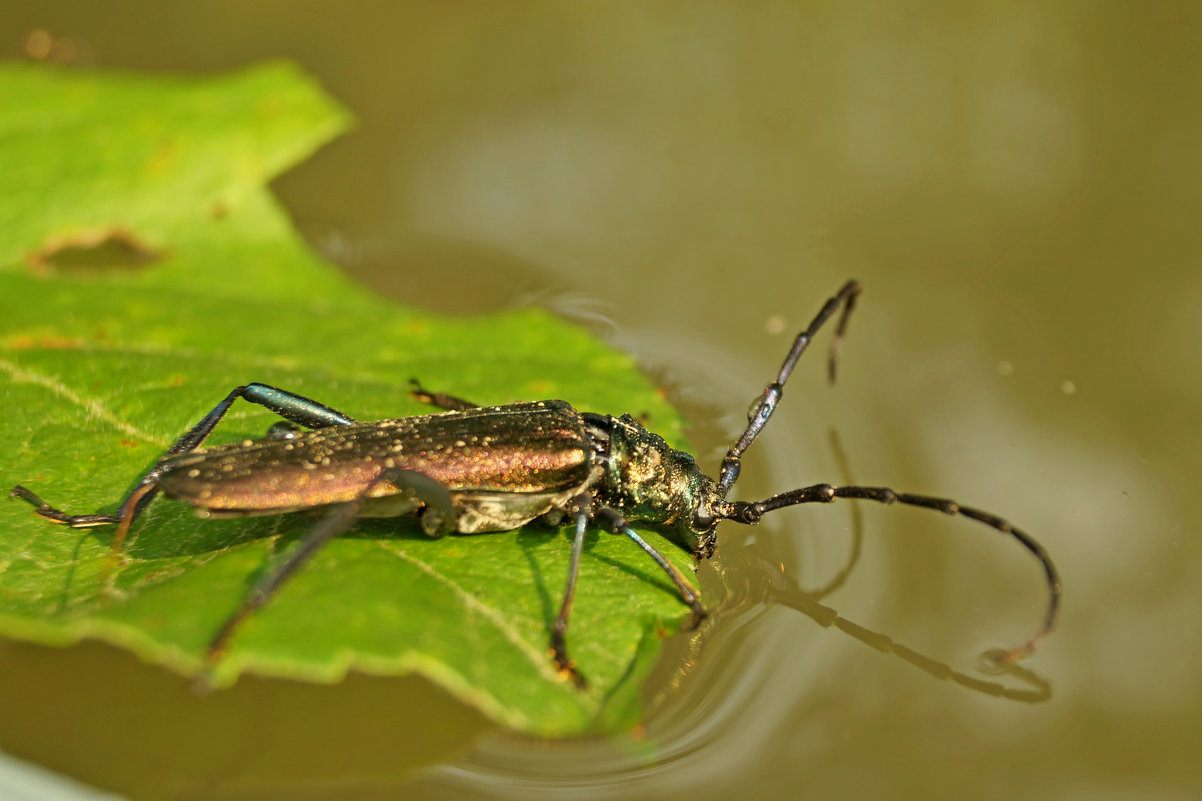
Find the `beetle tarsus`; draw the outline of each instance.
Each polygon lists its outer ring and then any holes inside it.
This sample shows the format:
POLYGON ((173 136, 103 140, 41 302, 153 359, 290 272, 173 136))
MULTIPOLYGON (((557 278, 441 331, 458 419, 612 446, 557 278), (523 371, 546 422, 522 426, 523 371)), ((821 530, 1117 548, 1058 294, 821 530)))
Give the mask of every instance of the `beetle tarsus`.
POLYGON ((21 485, 16 485, 9 492, 10 499, 18 499, 26 501, 35 507, 34 512, 45 519, 58 524, 66 525, 72 528, 88 528, 120 522, 120 517, 102 514, 72 515, 51 506, 34 493, 21 485))
POLYGON ((689 622, 684 630, 692 630, 697 628, 709 615, 708 611, 696 600, 690 606, 691 613, 689 622))
POLYGON ((561 637, 557 643, 554 639, 551 648, 551 655, 559 680, 571 680, 578 690, 586 690, 588 686, 587 680, 583 676, 576 668, 575 663, 567 657, 565 645, 561 637))

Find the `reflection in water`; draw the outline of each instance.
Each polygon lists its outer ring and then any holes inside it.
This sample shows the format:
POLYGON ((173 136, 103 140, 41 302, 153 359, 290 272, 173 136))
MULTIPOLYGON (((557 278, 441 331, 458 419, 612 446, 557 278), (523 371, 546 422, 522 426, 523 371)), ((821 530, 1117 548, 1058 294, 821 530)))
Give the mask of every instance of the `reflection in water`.
MULTIPOLYGON (((851 504, 852 548, 847 562, 825 586, 816 591, 805 591, 783 573, 766 564, 764 572, 769 578, 763 585, 771 602, 794 609, 825 627, 834 626, 878 651, 893 654, 936 678, 952 681, 983 694, 1031 703, 1043 703, 1051 698, 1050 684, 1034 672, 1005 657, 1010 652, 992 651, 982 654, 979 669, 1006 675, 1029 685, 1034 689, 1016 689, 993 682, 984 681, 955 670, 948 665, 898 643, 886 635, 868 629, 839 616, 836 611, 820 603, 822 599, 843 585, 859 560, 863 538, 863 515, 859 504, 851 504)), ((836 431, 832 428, 829 433, 830 445, 839 466, 842 482, 853 485, 849 462, 836 431)), ((1053 621, 1049 618, 1040 634, 1046 636, 1053 621)), ((1054 595, 1050 614, 1054 615, 1058 595, 1054 595)))
POLYGON ((987 695, 1031 703, 1043 703, 1051 698, 1050 684, 1033 671, 1011 662, 1000 662, 986 654, 982 655, 982 668, 991 667, 994 672, 1006 675, 1030 685, 1033 689, 1016 689, 994 682, 977 679, 956 670, 944 663, 926 656, 895 641, 887 635, 868 629, 839 616, 837 612, 817 601, 822 595, 807 592, 794 586, 779 572, 765 569, 764 574, 776 578, 781 585, 768 587, 768 595, 772 602, 795 609, 825 627, 833 626, 880 652, 894 655, 938 679, 950 680, 967 688, 987 695))
MULTIPOLYGON (((482 741, 468 758, 433 771, 441 785, 462 787, 489 797, 514 798, 573 791, 573 795, 587 794, 587 789, 617 788, 637 780, 640 793, 653 792, 661 781, 665 792, 690 780, 699 785, 707 774, 727 770, 729 735, 747 709, 763 707, 756 698, 763 685, 747 672, 732 680, 713 679, 703 657, 715 634, 728 641, 770 607, 782 607, 798 611, 824 628, 834 627, 881 653, 891 655, 929 675, 981 695, 1029 704, 1044 703, 1052 698, 1050 682, 1032 670, 982 654, 980 670, 1009 678, 1009 684, 977 678, 843 617, 820 601, 844 585, 860 561, 864 532, 863 515, 859 504, 850 503, 851 545, 845 563, 817 590, 804 590, 780 567, 754 556, 749 569, 725 570, 720 559, 710 562, 721 582, 722 597, 698 628, 684 633, 676 644, 684 653, 667 655, 673 666, 647 703, 652 710, 647 725, 628 740, 539 741, 503 735, 482 741)), ((844 484, 854 484, 838 435, 831 429, 830 441, 844 484)))

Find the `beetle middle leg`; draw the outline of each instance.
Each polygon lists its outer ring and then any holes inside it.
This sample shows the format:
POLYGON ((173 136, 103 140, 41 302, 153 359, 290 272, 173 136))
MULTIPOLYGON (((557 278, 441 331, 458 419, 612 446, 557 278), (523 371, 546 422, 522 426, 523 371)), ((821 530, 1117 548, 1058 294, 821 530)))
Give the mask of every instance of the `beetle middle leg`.
POLYGON ((569 570, 561 607, 552 626, 551 641, 551 649, 554 662, 561 675, 571 677, 579 689, 586 688, 586 682, 579 672, 575 670, 574 663, 568 657, 566 645, 566 636, 571 609, 574 599, 584 538, 591 515, 591 499, 586 493, 576 498, 575 530, 569 564, 569 570))
POLYGON ((312 429, 355 424, 354 418, 309 398, 265 384, 251 383, 234 389, 193 427, 178 439, 140 480, 133 490, 124 498, 116 515, 97 514, 73 515, 51 506, 25 487, 17 485, 10 492, 10 497, 19 498, 35 506, 35 512, 45 519, 75 528, 87 528, 109 524, 118 524, 111 546, 113 554, 120 553, 131 525, 158 493, 158 484, 168 458, 194 450, 202 444, 228 412, 234 401, 240 398, 265 407, 289 421, 312 429))
POLYGON ((580 689, 586 688, 586 681, 577 671, 567 652, 566 639, 569 617, 574 599, 585 532, 591 518, 603 518, 614 533, 623 534, 642 548, 660 567, 674 584, 680 597, 692 612, 691 625, 696 626, 708 615, 700 602, 700 595, 681 571, 632 529, 622 515, 613 509, 604 506, 591 511, 591 500, 586 493, 576 499, 575 530, 569 565, 568 577, 560 610, 552 626, 551 649, 554 662, 561 674, 572 679, 580 689))
POLYGON ((462 411, 479 408, 479 405, 458 397, 444 393, 429 392, 416 378, 411 378, 409 382, 411 395, 418 400, 448 411, 462 411))

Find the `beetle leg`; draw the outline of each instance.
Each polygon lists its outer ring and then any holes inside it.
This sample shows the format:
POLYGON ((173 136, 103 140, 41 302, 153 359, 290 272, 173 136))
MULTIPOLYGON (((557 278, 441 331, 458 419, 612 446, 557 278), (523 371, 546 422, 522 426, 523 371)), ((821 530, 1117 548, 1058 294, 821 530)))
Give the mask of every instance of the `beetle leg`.
POLYGON ((432 538, 439 538, 455 530, 456 524, 456 515, 451 495, 447 487, 420 471, 396 468, 384 472, 393 485, 402 490, 407 490, 411 495, 424 504, 419 513, 419 520, 425 534, 432 538))
POLYGON ((727 452, 722 464, 718 489, 719 498, 725 498, 738 477, 741 465, 741 456, 758 436, 768 421, 781 397, 783 388, 801 355, 807 348, 817 332, 842 305, 843 311, 839 320, 831 347, 828 365, 828 374, 832 383, 835 378, 839 346, 846 331, 847 323, 861 289, 858 281, 850 280, 836 294, 828 300, 806 329, 796 337, 789 352, 782 364, 775 381, 767 385, 761 395, 753 404, 749 412, 749 425, 727 452))
POLYGON ((682 600, 692 611, 691 625, 696 627, 708 614, 699 601, 699 593, 677 567, 670 562, 656 549, 633 530, 622 515, 609 507, 602 507, 597 510, 597 516, 606 518, 614 532, 623 534, 640 546, 660 567, 668 576, 675 586, 682 600))
POLYGON ((22 499, 35 507, 35 513, 52 522, 68 525, 73 528, 88 528, 101 525, 106 525, 119 522, 120 518, 115 516, 101 514, 79 515, 71 515, 51 506, 34 493, 21 485, 16 485, 10 490, 9 497, 22 499))
POLYGON ((260 579, 244 597, 239 607, 225 621, 208 646, 206 653, 206 662, 211 666, 222 656, 230 638, 243 619, 266 604, 277 591, 281 584, 307 562, 317 550, 335 536, 348 528, 357 516, 365 501, 365 497, 361 496, 355 500, 340 504, 314 527, 280 566, 260 579))
POLYGON ((430 404, 442 409, 450 411, 461 411, 478 408, 478 404, 473 403, 464 399, 444 393, 434 393, 425 389, 416 378, 410 380, 410 394, 419 401, 430 404))
POLYGON ((567 581, 560 610, 552 626, 551 641, 551 650, 556 667, 562 677, 571 677, 579 689, 585 689, 586 683, 584 679, 575 669, 574 663, 568 657, 566 646, 566 634, 577 581, 584 538, 590 516, 591 499, 586 493, 576 498, 576 520, 567 581))
POLYGON ((351 526, 360 515, 372 492, 381 485, 392 484, 399 488, 403 487, 401 474, 414 472, 394 468, 382 471, 379 476, 369 482, 355 499, 337 505, 310 530, 280 565, 259 579, 243 599, 242 603, 224 622, 207 647, 205 659, 210 668, 217 662, 227 649, 228 642, 240 624, 246 617, 262 607, 277 593, 281 585, 301 568, 324 545, 351 526))
MULTIPOLYGON (((120 524, 112 542, 111 550, 115 554, 121 552, 128 529, 157 493, 164 460, 194 450, 204 442, 238 398, 264 406, 290 421, 311 428, 351 425, 357 421, 343 413, 303 396, 260 383, 253 383, 235 388, 197 424, 177 440, 142 478, 123 501, 117 515, 90 514, 86 515, 72 515, 51 506, 23 486, 17 485, 9 493, 10 497, 23 499, 36 507, 35 512, 46 519, 75 528, 85 528, 114 523, 120 524)), ((280 436, 269 432, 269 436, 280 436)))
POLYGON ((272 424, 264 434, 264 439, 288 440, 297 438, 303 431, 302 427, 289 421, 281 420, 272 424))
POLYGON ((164 454, 164 458, 193 450, 205 440, 239 397, 265 407, 287 420, 312 429, 351 425, 357 422, 348 415, 298 394, 260 383, 252 383, 234 389, 195 426, 186 433, 164 454))

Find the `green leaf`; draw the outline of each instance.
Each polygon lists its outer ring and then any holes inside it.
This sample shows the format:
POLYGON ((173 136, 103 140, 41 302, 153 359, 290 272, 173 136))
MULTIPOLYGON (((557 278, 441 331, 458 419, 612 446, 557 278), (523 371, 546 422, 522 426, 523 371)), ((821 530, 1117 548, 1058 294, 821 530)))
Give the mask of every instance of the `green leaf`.
MULTIPOLYGON (((627 358, 537 309, 471 319, 446 318, 384 302, 351 283, 304 246, 264 183, 346 127, 349 118, 294 68, 270 64, 222 78, 192 79, 67 73, 22 66, 0 67, 0 375, 7 420, 0 434, 5 476, 73 514, 112 510, 163 450, 237 385, 258 380, 298 391, 364 420, 430 412, 406 393, 411 376, 431 387, 487 404, 558 397, 584 410, 645 414, 652 428, 680 446, 680 420, 627 358)), ((228 685, 241 671, 334 682, 351 669, 387 675, 420 673, 505 725, 534 734, 563 735, 628 727, 640 718, 641 686, 665 634, 676 629, 686 612, 663 573, 624 537, 589 531, 568 645, 589 686, 584 692, 556 675, 546 649, 566 576, 571 530, 530 528, 496 534, 428 540, 411 521, 368 521, 328 545, 238 630, 215 680, 228 685)), ((199 673, 205 646, 251 585, 314 521, 303 515, 216 521, 198 520, 183 504, 157 499, 134 526, 119 564, 110 559, 111 526, 79 531, 49 524, 22 503, 0 503, 0 633, 44 643, 69 644, 84 638, 101 638, 189 676, 199 673)), ((209 441, 217 444, 261 435, 275 418, 259 407, 239 402, 209 441)), ((642 533, 680 567, 690 567, 689 556, 654 532, 642 533)))

